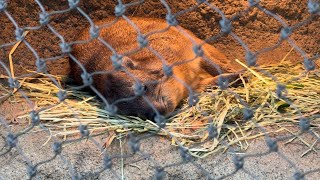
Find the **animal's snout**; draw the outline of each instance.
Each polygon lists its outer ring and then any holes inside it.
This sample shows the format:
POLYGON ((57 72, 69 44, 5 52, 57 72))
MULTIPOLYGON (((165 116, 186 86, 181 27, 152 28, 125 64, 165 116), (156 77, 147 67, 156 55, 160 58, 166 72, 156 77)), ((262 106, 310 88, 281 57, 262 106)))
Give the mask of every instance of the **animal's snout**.
POLYGON ((160 115, 165 115, 170 112, 172 111, 169 106, 165 105, 168 103, 164 102, 150 101, 150 99, 146 100, 144 98, 140 97, 139 98, 135 100, 117 103, 116 105, 118 108, 118 113, 131 116, 136 116, 140 117, 144 119, 154 120, 158 113, 160 115))

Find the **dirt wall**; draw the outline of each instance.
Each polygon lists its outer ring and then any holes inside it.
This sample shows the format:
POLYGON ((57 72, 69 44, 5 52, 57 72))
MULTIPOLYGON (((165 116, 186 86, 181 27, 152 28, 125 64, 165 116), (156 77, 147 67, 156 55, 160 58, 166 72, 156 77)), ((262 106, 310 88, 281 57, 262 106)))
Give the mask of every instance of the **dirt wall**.
MULTIPOLYGON (((232 22, 234 33, 240 37, 249 47, 253 51, 272 46, 277 42, 281 28, 280 23, 256 8, 232 22)), ((191 11, 177 16, 180 25, 192 31, 199 37, 203 39, 209 38, 217 34, 221 30, 218 22, 222 17, 207 5, 203 4, 191 11)), ((307 7, 307 0, 283 1, 264 0, 259 4, 280 17, 289 25, 293 25, 306 19, 309 15, 307 7)), ((74 10, 67 13, 59 14, 52 16, 50 24, 53 27, 69 42, 76 40, 79 32, 88 26, 88 21, 76 11, 74 10)), ((59 46, 60 40, 47 28, 45 27, 38 30, 31 30, 27 36, 26 39, 38 53, 40 57, 45 58, 56 56, 60 54, 61 50, 59 46)), ((303 26, 293 33, 291 37, 299 47, 311 56, 320 53, 320 25, 318 16, 310 23, 303 26)), ((39 25, 39 16, 40 8, 34 1, 28 0, 9 1, 7 10, 12 16, 20 27, 35 26, 39 25)), ((95 21, 108 17, 113 16, 116 0, 110 1, 90 0, 90 1, 80 1, 80 7, 95 21)), ((131 16, 164 18, 167 12, 166 8, 157 0, 152 0, 127 8, 126 15, 131 16)), ((35 70, 35 57, 29 49, 22 43, 15 51, 13 60, 15 65, 15 70, 16 74, 20 74, 25 73, 25 69, 35 70)), ((231 59, 244 59, 245 52, 242 46, 231 37, 228 36, 211 43, 223 52, 231 59)), ((218 0, 211 3, 223 11, 228 18, 241 11, 245 10, 248 6, 248 2, 243 0, 239 1, 226 0, 222 1, 218 0)), ((280 47, 274 50, 263 54, 259 56, 258 64, 265 64, 271 62, 277 63, 289 52, 292 47, 285 41, 280 47)), ((0 44, 8 43, 15 40, 14 32, 15 28, 8 18, 2 13, 0 13, 0 44)), ((69 70, 67 59, 62 59, 56 61, 48 62, 49 72, 55 74, 66 74, 69 70)), ((196 1, 192 0, 184 0, 180 1, 171 0, 167 1, 173 13, 177 13, 196 5, 196 1)), ((59 1, 44 0, 40 1, 48 12, 67 9, 69 3, 65 0, 59 1)), ((12 46, 0 49, 1 60, 8 63, 8 54, 12 46)), ((293 61, 302 61, 303 59, 299 54, 293 51, 287 58, 293 61)), ((129 0, 123 2, 127 3, 134 2, 129 0)), ((4 68, 0 68, 2 73, 4 68)))

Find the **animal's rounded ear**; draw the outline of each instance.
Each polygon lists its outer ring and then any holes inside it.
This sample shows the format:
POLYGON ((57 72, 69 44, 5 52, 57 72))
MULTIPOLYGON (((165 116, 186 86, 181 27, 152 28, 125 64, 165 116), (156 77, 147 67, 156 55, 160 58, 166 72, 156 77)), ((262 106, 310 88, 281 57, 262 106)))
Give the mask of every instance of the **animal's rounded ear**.
POLYGON ((125 55, 122 59, 123 66, 125 66, 127 68, 132 69, 136 69, 137 65, 138 64, 134 63, 134 61, 130 58, 126 56, 125 55))

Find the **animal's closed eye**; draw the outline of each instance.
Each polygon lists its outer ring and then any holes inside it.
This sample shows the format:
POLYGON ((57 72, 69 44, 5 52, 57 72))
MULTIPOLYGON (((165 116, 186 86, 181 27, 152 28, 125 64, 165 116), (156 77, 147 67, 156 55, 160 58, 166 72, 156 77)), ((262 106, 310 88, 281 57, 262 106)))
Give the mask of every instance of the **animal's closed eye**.
POLYGON ((151 70, 150 73, 153 74, 160 74, 161 71, 159 70, 151 70))
POLYGON ((149 73, 153 75, 155 75, 160 78, 161 77, 165 76, 164 75, 163 71, 161 70, 150 70, 149 73))
POLYGON ((123 66, 124 66, 128 68, 134 70, 132 69, 136 69, 136 66, 132 60, 133 59, 129 59, 131 58, 125 56, 125 58, 124 56, 122 60, 123 62, 123 66))

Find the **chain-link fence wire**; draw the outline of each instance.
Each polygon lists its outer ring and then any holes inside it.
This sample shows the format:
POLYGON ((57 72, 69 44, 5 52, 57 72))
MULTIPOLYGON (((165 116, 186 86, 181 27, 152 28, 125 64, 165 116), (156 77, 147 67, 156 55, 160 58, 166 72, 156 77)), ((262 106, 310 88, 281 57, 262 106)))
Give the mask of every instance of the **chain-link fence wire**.
MULTIPOLYGON (((32 76, 32 73, 14 77, 6 63, 8 59, 1 59, 0 63, 8 78, 8 85, 11 90, 21 94, 30 106, 32 110, 30 114, 31 125, 19 132, 14 132, 4 119, 0 119, 0 123, 4 128, 7 134, 3 138, 4 142, 0 150, 0 157, 7 155, 14 150, 22 157, 27 169, 27 174, 31 179, 37 176, 42 165, 58 159, 66 166, 72 179, 81 179, 81 176, 74 165, 63 153, 65 145, 85 140, 93 143, 103 156, 102 167, 90 172, 93 177, 97 177, 102 173, 106 171, 110 172, 114 178, 121 179, 121 175, 114 170, 114 159, 129 158, 135 156, 139 156, 150 161, 154 170, 153 178, 162 179, 166 177, 166 169, 190 164, 200 171, 208 179, 223 179, 232 176, 241 171, 254 178, 257 177, 244 167, 246 159, 253 157, 262 157, 274 152, 284 161, 288 163, 294 170, 293 179, 302 179, 310 173, 320 172, 319 166, 307 171, 301 171, 298 166, 283 154, 277 145, 281 141, 288 140, 296 136, 306 133, 316 138, 315 144, 319 144, 319 136, 314 132, 310 130, 310 121, 286 95, 286 85, 278 82, 277 77, 256 66, 260 55, 277 48, 286 40, 302 57, 305 70, 309 72, 316 69, 315 61, 319 56, 310 57, 289 37, 299 28, 317 19, 320 14, 320 1, 309 0, 306 4, 310 16, 297 24, 289 25, 281 18, 264 7, 256 0, 248 0, 248 8, 228 18, 222 10, 206 0, 197 0, 192 7, 176 13, 172 13, 170 6, 165 0, 160 0, 167 11, 166 20, 168 28, 142 35, 137 25, 126 16, 126 9, 146 2, 142 0, 126 4, 119 0, 114 10, 115 22, 97 26, 85 11, 78 6, 80 0, 68 0, 69 5, 68 9, 47 12, 39 0, 34 0, 40 9, 39 16, 39 25, 30 27, 21 27, 12 16, 13 12, 6 10, 10 1, 0 0, 0 12, 11 21, 15 28, 14 34, 16 41, 0 43, 1 49, 12 46, 21 40, 34 55, 33 60, 38 73, 42 73, 49 78, 60 90, 57 94, 60 103, 68 105, 65 101, 67 92, 47 70, 47 62, 53 62, 63 57, 68 57, 78 65, 83 71, 81 75, 84 86, 87 86, 101 98, 107 111, 111 114, 117 114, 116 103, 110 103, 92 84, 94 75, 98 73, 111 73, 109 72, 102 72, 88 73, 84 67, 73 54, 72 45, 87 43, 92 40, 97 40, 104 44, 113 54, 110 58, 115 69, 124 70, 128 76, 135 80, 135 97, 142 97, 145 101, 155 112, 154 120, 161 130, 165 130, 167 120, 144 94, 144 85, 132 74, 122 66, 122 58, 145 48, 152 52, 163 64, 163 72, 166 76, 174 78, 189 90, 188 102, 190 106, 194 106, 198 101, 198 96, 190 86, 174 75, 173 70, 174 66, 178 66, 200 57, 205 61, 209 61, 203 53, 202 47, 204 43, 214 43, 227 36, 231 37, 241 45, 245 51, 246 64, 250 67, 255 66, 264 74, 277 83, 276 95, 280 99, 285 101, 300 114, 299 122, 300 134, 271 138, 266 132, 265 128, 260 126, 253 119, 254 112, 240 96, 228 89, 229 81, 225 76, 219 76, 217 83, 218 87, 236 97, 243 106, 243 121, 252 121, 259 130, 265 133, 265 140, 268 148, 264 153, 246 154, 238 155, 232 147, 222 143, 233 155, 234 171, 216 178, 196 160, 183 145, 175 138, 182 161, 172 163, 168 162, 164 165, 156 161, 150 152, 145 152, 140 146, 141 142, 156 135, 152 134, 137 135, 133 133, 129 134, 128 146, 132 151, 127 154, 110 154, 96 138, 101 134, 92 135, 87 126, 82 123, 77 114, 73 116, 79 120, 79 132, 82 136, 78 139, 64 140, 53 137, 52 150, 54 154, 48 153, 48 159, 39 162, 35 162, 25 154, 23 149, 19 145, 18 140, 32 131, 35 127, 39 127, 50 135, 50 131, 41 121, 40 112, 59 104, 54 104, 49 107, 37 110, 32 101, 20 87, 18 78, 32 76), (246 44, 234 31, 232 23, 241 17, 245 16, 254 9, 258 10, 278 21, 282 26, 278 42, 272 46, 261 49, 253 52, 246 44), (166 31, 170 28, 175 28, 192 42, 194 58, 175 65, 169 65, 161 55, 149 45, 148 39, 150 35, 166 31), (220 33, 204 40, 202 44, 198 44, 187 32, 178 25, 177 17, 184 14, 195 10, 202 5, 208 6, 220 15, 220 33), (51 16, 59 14, 63 15, 76 10, 87 20, 90 25, 89 33, 90 39, 80 41, 68 42, 50 23, 51 16), (108 39, 104 39, 99 36, 100 29, 112 26, 118 19, 124 19, 136 30, 139 49, 120 54, 108 43, 108 39), (25 31, 35 31, 47 27, 60 41, 61 55, 48 58, 42 58, 32 45, 24 37, 25 31)), ((217 136, 217 128, 212 122, 207 130, 209 134, 208 141, 213 141, 217 136)), ((212 64, 221 75, 222 71, 218 65, 212 64)), ((168 130, 167 132, 171 137, 176 138, 168 130)), ((127 101, 130 99, 121 99, 118 101, 127 101)))

